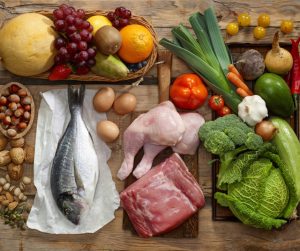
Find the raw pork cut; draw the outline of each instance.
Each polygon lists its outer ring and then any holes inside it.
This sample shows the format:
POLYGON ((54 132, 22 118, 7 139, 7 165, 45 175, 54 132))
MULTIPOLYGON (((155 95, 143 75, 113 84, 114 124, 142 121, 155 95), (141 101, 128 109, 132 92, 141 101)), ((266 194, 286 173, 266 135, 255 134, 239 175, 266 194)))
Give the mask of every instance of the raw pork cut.
POLYGON ((145 237, 155 236, 169 231, 177 227, 198 210, 204 206, 205 202, 205 198, 199 185, 188 169, 179 155, 176 153, 157 166, 151 169, 148 173, 124 190, 120 195, 122 205, 129 217, 135 229, 140 236, 145 237))

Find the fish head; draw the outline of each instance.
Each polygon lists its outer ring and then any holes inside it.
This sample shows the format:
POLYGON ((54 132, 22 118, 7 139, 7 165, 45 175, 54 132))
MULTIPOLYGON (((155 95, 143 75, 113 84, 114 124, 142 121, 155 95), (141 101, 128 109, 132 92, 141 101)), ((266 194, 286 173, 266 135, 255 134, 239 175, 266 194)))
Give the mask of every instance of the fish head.
POLYGON ((86 207, 86 204, 83 198, 82 198, 76 194, 68 193, 63 193, 65 194, 61 194, 57 200, 57 204, 61 212, 66 216, 68 220, 72 222, 73 224, 78 225, 79 223, 82 212, 86 207))

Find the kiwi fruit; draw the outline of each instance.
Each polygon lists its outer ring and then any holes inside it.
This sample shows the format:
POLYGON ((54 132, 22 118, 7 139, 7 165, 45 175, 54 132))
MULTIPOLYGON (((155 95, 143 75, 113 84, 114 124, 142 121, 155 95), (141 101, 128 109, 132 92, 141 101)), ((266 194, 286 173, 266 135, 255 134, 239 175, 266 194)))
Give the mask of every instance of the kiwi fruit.
POLYGON ((122 43, 122 39, 120 34, 118 30, 112 26, 108 25, 104 25, 106 26, 101 27, 95 34, 94 38, 95 44, 98 50, 102 53, 106 55, 108 55, 115 54, 120 48, 122 43))

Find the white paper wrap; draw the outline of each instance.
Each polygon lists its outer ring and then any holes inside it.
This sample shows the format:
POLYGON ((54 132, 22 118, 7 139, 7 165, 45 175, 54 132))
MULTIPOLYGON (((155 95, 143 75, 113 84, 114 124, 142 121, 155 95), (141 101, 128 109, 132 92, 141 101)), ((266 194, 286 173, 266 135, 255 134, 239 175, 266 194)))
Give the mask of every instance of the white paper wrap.
POLYGON ((96 133, 96 122, 106 119, 106 113, 97 114, 94 110, 92 104, 92 100, 96 91, 92 90, 86 90, 82 114, 87 127, 92 137, 98 158, 99 174, 99 179, 97 185, 93 204, 86 216, 81 218, 80 224, 76 226, 68 220, 59 210, 52 196, 50 185, 50 174, 53 157, 54 157, 58 142, 62 135, 69 121, 70 117, 67 94, 67 89, 61 90, 54 90, 46 92, 42 94, 43 98, 40 105, 38 116, 35 149, 34 174, 34 183, 37 191, 31 211, 28 218, 27 225, 29 228, 36 229, 43 232, 58 234, 70 234, 93 233, 115 218, 114 213, 120 204, 119 195, 115 187, 107 161, 110 157, 111 152, 107 145, 99 139, 96 133))

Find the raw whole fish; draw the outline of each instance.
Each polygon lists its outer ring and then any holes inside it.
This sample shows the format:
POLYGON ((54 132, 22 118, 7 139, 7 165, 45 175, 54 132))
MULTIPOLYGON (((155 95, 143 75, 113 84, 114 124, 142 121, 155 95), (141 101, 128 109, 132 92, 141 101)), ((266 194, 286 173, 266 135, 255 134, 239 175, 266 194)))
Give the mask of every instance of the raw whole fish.
POLYGON ((81 215, 92 205, 96 186, 98 181, 99 171, 97 157, 92 140, 83 120, 81 114, 81 109, 83 102, 85 90, 84 85, 81 85, 80 89, 75 89, 69 86, 68 91, 68 99, 71 118, 65 131, 58 144, 56 152, 53 161, 50 180, 52 195, 60 211, 74 224, 79 224, 81 215))

